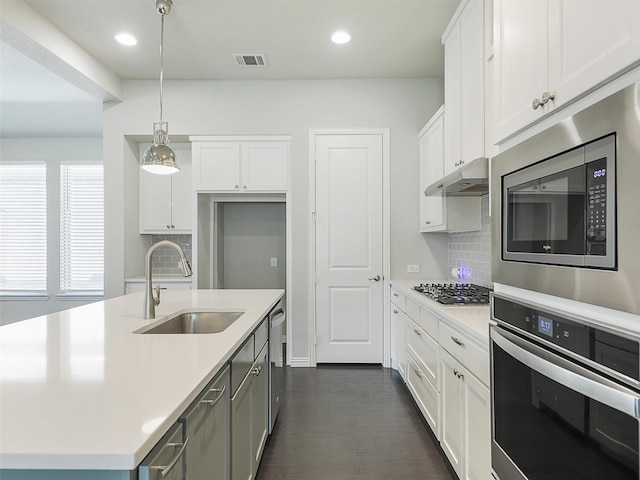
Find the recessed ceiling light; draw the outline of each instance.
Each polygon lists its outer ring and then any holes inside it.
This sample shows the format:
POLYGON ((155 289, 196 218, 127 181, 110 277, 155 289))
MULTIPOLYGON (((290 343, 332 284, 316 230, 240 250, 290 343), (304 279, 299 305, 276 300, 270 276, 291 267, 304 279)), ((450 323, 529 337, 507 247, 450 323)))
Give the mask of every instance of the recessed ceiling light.
POLYGON ((118 34, 114 37, 117 42, 123 45, 128 46, 133 46, 137 44, 138 43, 136 38, 132 35, 128 33, 123 32, 118 34))
POLYGON ((351 37, 347 32, 343 31, 336 31, 331 37, 332 42, 333 42, 337 44, 344 44, 348 43, 351 39, 351 37))

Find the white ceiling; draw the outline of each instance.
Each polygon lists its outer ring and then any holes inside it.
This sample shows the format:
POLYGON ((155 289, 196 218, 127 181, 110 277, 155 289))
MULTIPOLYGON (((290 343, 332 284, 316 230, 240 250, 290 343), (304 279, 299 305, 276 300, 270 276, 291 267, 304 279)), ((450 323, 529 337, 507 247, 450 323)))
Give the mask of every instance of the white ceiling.
MULTIPOLYGON (((443 77, 443 49, 439 39, 461 0, 174 0, 172 12, 165 17, 165 37, 164 72, 166 80, 278 80, 301 79, 405 78, 443 77), (265 54, 269 65, 264 68, 238 68, 231 54, 265 54), (333 45, 328 38, 338 29, 348 30, 353 40, 347 45, 333 45)), ((122 80, 137 79, 157 79, 159 74, 159 50, 160 16, 155 11, 154 0, 25 0, 28 5, 122 80), (138 37, 139 44, 129 48, 117 44, 113 36, 123 30, 138 37)), ((0 52, 0 100, 2 104, 2 132, 4 136, 13 119, 5 102, 96 102, 91 96, 77 89, 28 58, 3 43, 0 52)))

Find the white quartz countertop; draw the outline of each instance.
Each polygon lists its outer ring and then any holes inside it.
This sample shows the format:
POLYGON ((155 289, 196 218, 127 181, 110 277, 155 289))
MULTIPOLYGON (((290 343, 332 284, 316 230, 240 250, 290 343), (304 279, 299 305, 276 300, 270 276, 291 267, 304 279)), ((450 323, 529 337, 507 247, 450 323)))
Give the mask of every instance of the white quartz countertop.
POLYGON ((442 283, 449 282, 449 280, 419 280, 397 279, 391 281, 391 286, 399 290, 408 298, 429 310, 448 323, 461 330, 468 335, 476 339, 477 342, 488 347, 489 337, 490 313, 490 305, 482 306, 456 305, 442 305, 418 292, 413 289, 413 286, 423 283, 442 283))
POLYGON ((284 290, 168 290, 162 292, 161 303, 156 308, 156 320, 143 320, 143 291, 0 327, 0 469, 57 469, 134 470, 143 459, 283 295, 284 290), (133 331, 174 314, 194 309, 205 311, 245 311, 243 315, 222 333, 199 335, 141 335, 133 331))

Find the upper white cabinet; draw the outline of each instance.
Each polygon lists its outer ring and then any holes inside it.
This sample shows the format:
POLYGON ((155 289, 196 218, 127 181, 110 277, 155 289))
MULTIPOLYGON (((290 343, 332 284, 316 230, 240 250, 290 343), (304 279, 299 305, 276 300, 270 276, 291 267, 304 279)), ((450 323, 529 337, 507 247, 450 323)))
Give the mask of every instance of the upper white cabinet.
MULTIPOLYGON (((176 154, 181 170, 175 174, 167 175, 153 174, 140 169, 140 201, 139 230, 141 234, 189 234, 192 228, 191 219, 191 200, 192 196, 191 171, 191 154, 189 145, 171 144, 172 148, 176 154)), ((150 144, 140 144, 140 159, 145 150, 150 144)))
POLYGON ((453 17, 442 38, 445 51, 445 96, 446 114, 444 122, 445 150, 444 175, 477 158, 485 157, 484 139, 485 135, 484 120, 485 91, 484 86, 485 75, 484 36, 484 0, 464 0, 453 17))
POLYGON ((494 9, 495 34, 494 53, 495 139, 498 143, 543 118, 546 114, 575 100, 638 63, 640 59, 640 29, 637 22, 640 17, 640 1, 630 0, 495 0, 494 9))
POLYGON ((420 159, 420 232, 426 233, 431 232, 472 231, 480 229, 480 196, 454 197, 446 197, 440 194, 427 197, 423 194, 426 187, 444 176, 445 138, 446 133, 445 118, 448 114, 448 106, 446 116, 444 105, 434 115, 420 132, 419 137, 420 159))
POLYGON ((194 189, 198 191, 243 192, 286 192, 288 184, 289 137, 208 137, 190 137, 192 144, 194 189))

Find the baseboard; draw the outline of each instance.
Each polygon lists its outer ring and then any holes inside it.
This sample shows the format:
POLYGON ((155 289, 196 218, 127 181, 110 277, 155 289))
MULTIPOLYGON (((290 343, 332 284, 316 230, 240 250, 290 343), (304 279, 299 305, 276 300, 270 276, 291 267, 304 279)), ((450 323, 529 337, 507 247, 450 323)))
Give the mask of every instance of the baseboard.
POLYGON ((311 362, 309 357, 291 357, 289 366, 292 367, 312 367, 311 362))

